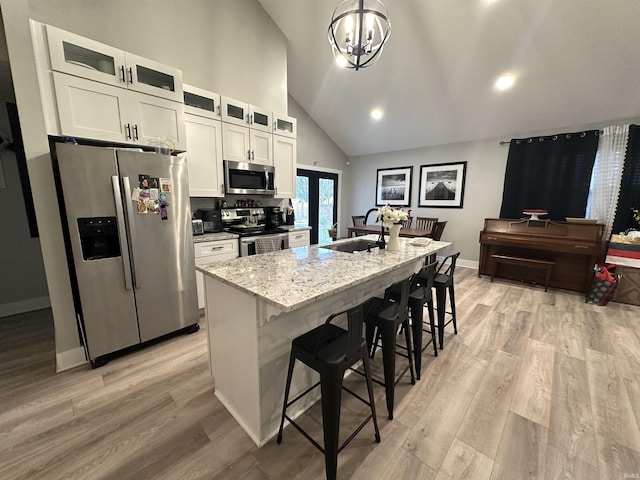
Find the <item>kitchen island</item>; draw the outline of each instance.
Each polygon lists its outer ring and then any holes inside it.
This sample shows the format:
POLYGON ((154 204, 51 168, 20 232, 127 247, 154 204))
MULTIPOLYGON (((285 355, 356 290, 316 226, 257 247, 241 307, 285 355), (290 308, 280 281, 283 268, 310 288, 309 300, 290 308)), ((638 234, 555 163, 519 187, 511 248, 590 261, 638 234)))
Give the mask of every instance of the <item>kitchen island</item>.
MULTIPOLYGON (((220 264, 199 265, 198 270, 205 274, 206 310, 210 362, 216 395, 257 445, 262 446, 277 433, 281 412, 291 340, 323 323, 330 314, 358 304, 374 295, 381 295, 388 286, 420 270, 425 257, 449 247, 449 242, 432 242, 425 246, 414 246, 412 239, 400 239, 400 251, 394 252, 372 248, 370 252, 364 251, 349 253, 316 246, 303 247, 239 258, 220 264)), ((294 372, 291 389, 291 398, 317 381, 317 373, 299 364, 294 372)), ((319 398, 318 390, 290 408, 289 414, 295 416, 319 398)), ((329 247, 366 240, 375 245, 375 235, 331 243, 329 247)))

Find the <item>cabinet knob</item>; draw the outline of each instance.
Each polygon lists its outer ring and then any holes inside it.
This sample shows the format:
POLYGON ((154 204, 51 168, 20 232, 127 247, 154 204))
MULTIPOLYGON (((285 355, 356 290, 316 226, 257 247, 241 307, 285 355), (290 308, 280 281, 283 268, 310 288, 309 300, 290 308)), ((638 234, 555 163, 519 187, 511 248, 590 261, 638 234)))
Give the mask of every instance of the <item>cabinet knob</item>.
POLYGON ((120 71, 120 79, 122 83, 126 83, 125 70, 124 64, 119 67, 120 71))
POLYGON ((138 128, 136 123, 133 128, 134 135, 134 139, 137 140, 139 139, 138 132, 138 128))
POLYGON ((128 123, 126 124, 125 125, 125 136, 127 139, 131 139, 131 128, 129 123, 128 123))
POLYGON ((129 83, 131 83, 132 84, 133 82, 132 67, 129 67, 128 69, 129 79, 129 83))
POLYGON ((248 156, 248 160, 251 160, 251 150, 248 150, 247 152, 248 156))

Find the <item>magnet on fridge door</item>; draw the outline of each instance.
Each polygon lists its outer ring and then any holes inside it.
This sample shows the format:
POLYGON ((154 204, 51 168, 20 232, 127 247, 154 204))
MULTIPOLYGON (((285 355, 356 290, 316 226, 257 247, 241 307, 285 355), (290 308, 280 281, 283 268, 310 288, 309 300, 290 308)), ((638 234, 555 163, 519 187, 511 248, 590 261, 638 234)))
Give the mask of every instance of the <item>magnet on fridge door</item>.
POLYGON ((148 189, 150 185, 150 183, 149 185, 150 179, 149 175, 144 174, 140 174, 138 175, 139 179, 139 188, 144 189, 148 189))
POLYGON ((165 193, 167 193, 167 194, 172 192, 172 182, 171 178, 159 178, 160 190, 165 193))
POLYGON ((160 205, 160 215, 162 220, 167 220, 168 218, 167 203, 163 201, 161 201, 159 205, 160 205))

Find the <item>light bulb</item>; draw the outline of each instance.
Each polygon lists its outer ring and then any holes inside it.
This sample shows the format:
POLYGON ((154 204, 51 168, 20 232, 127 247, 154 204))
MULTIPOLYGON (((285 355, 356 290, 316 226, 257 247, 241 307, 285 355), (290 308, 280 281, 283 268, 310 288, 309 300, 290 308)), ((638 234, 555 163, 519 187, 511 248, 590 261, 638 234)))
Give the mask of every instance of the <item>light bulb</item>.
POLYGON ((367 13, 365 18, 367 31, 368 30, 372 30, 374 25, 374 20, 375 18, 373 14, 371 13, 367 13))
POLYGON ((345 28, 346 32, 351 33, 353 30, 353 17, 350 15, 349 15, 345 17, 345 28))
POLYGON ((341 67, 346 67, 348 63, 347 59, 342 55, 339 55, 335 57, 335 61, 338 66, 341 67))

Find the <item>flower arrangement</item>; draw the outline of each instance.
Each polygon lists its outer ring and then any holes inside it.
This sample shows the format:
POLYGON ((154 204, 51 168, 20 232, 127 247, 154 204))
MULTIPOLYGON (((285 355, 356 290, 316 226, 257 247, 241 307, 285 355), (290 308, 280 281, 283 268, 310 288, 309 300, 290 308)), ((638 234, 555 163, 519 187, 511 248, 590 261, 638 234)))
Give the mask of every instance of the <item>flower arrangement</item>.
POLYGON ((388 204, 377 210, 377 221, 382 221, 383 227, 390 227, 394 224, 401 222, 408 219, 408 214, 400 209, 394 209, 388 204))
POLYGON ((640 224, 640 208, 632 208, 633 217, 636 222, 639 226, 640 224))

